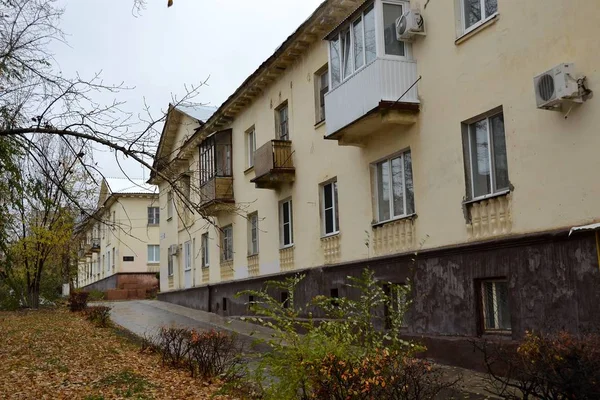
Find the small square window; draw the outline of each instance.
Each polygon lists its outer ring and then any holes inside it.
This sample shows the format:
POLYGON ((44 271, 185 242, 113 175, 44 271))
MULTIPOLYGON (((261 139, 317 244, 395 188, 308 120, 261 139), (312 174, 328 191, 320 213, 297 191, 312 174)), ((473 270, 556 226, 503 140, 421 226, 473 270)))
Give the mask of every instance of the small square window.
POLYGON ((461 3, 461 7, 463 26, 463 32, 466 33, 474 29, 480 25, 495 14, 498 12, 498 0, 459 0, 461 3))
POLYGON ((148 263, 159 263, 160 261, 160 246, 158 245, 149 245, 147 246, 148 254, 148 263))
POLYGON ((509 303, 508 284, 506 279, 481 280, 479 289, 480 293, 482 316, 482 325, 484 332, 505 331, 511 331, 511 319, 509 303))

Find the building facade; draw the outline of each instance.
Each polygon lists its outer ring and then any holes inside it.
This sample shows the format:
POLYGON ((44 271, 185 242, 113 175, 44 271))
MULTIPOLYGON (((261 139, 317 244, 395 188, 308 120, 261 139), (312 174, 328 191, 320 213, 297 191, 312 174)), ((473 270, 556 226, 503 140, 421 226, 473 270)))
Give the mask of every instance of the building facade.
POLYGON ((98 290, 121 289, 124 283, 151 287, 157 283, 156 274, 160 269, 160 244, 159 237, 160 209, 158 203, 158 194, 155 187, 146 183, 142 180, 135 180, 116 178, 107 178, 102 181, 97 210, 78 227, 80 241, 77 286, 86 290, 98 290))
POLYGON ((593 2, 552 0, 520 2, 510 0, 376 1, 326 0, 207 120, 195 119, 171 109, 155 164, 160 171, 150 180, 160 187, 160 207, 173 217, 161 220, 161 299, 231 316, 247 313, 247 299, 233 297, 240 290, 261 287, 264 281, 303 271, 306 275, 295 296, 302 302, 318 294, 352 296, 344 285, 345 278, 369 266, 381 280, 399 283, 412 282, 412 305, 406 317, 406 335, 422 337, 432 350, 466 346, 469 338, 485 336, 518 340, 526 330, 566 329, 581 332, 596 328, 599 322, 600 276, 596 233, 589 230, 569 235, 571 228, 600 220, 600 185, 593 172, 600 163, 594 152, 600 145, 600 112, 592 91, 600 79, 600 55, 592 50, 600 9, 593 2), (396 20, 408 10, 418 10, 425 21, 425 31, 404 42, 396 38, 396 20), (547 82, 534 84, 535 77, 558 66, 571 72, 562 75, 548 74, 554 89, 576 87, 565 99, 549 99, 547 82), (553 100, 554 111, 537 108, 545 100, 553 100))

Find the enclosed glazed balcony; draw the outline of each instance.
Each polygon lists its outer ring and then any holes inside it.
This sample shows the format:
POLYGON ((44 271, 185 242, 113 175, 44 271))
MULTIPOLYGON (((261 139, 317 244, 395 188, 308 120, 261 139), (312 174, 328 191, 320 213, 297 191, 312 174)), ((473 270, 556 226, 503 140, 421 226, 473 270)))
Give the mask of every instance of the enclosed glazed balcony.
POLYGON ((283 184, 295 181, 295 169, 292 156, 292 142, 288 140, 271 140, 255 151, 254 162, 255 178, 250 181, 255 183, 256 188, 277 189, 283 184))
POLYGON ((204 140, 200 146, 200 195, 199 206, 202 212, 209 216, 214 216, 223 211, 231 210, 235 204, 233 188, 232 160, 231 145, 231 130, 226 130, 215 133, 204 140))
POLYGON ((411 43, 396 40, 396 21, 406 9, 408 3, 392 0, 367 2, 326 37, 329 41, 329 91, 325 96, 325 110, 327 130, 326 139, 337 140, 340 145, 365 146, 371 136, 381 132, 397 132, 416 122, 419 110, 417 87, 418 78, 416 62, 412 58, 411 43))

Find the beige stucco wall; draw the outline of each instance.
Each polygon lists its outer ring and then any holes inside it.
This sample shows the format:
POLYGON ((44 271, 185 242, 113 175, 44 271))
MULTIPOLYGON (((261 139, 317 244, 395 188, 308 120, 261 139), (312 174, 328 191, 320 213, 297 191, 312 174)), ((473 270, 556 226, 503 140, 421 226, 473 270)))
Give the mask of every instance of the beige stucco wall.
MULTIPOLYGON (((567 119, 559 112, 544 111, 536 109, 533 85, 533 76, 564 62, 574 62, 579 73, 586 74, 590 88, 600 90, 600 53, 594 49, 600 32, 600 5, 593 1, 538 0, 534 1, 499 0, 499 16, 496 22, 457 45, 454 1, 431 1, 423 12, 428 34, 411 45, 421 79, 418 87, 421 109, 417 124, 373 135, 364 148, 339 146, 336 141, 324 140, 325 126, 314 128, 315 115, 313 74, 328 62, 326 42, 315 44, 233 120, 234 190, 239 215, 220 215, 214 221, 217 226, 234 225, 234 277, 247 278, 247 221, 242 216, 258 210, 260 224, 259 250, 260 274, 280 273, 278 202, 289 197, 293 199, 294 237, 294 266, 301 269, 325 264, 321 234, 319 184, 334 177, 338 179, 341 262, 374 257, 370 163, 409 147, 412 152, 416 217, 414 224, 414 238, 407 249, 432 248, 478 240, 469 236, 462 205, 465 194, 461 122, 499 106, 504 108, 509 177, 514 189, 511 195, 511 226, 508 235, 537 232, 591 222, 600 218, 600 187, 595 172, 600 165, 597 150, 600 146, 600 109, 597 98, 574 108, 567 119), (255 125, 258 147, 275 137, 274 109, 286 99, 288 103, 296 181, 276 191, 255 188, 251 181, 255 172, 244 173, 246 163, 245 130, 255 125)), ((195 237, 199 253, 201 232, 210 231, 210 282, 220 281, 218 231, 199 220, 185 235, 179 232, 178 243, 195 237)), ((182 288, 175 262, 175 277, 171 286, 161 277, 161 291, 182 288)), ((163 226, 160 231, 170 238, 177 234, 173 225, 163 226)), ((196 285, 204 284, 197 257, 195 273, 196 285)), ((161 267, 166 271, 166 249, 161 247, 161 267)), ((166 198, 164 183, 161 188, 161 210, 166 198)), ((197 170, 197 150, 190 165, 197 170)))
MULTIPOLYGON (((101 215, 108 220, 110 225, 99 228, 100 248, 100 253, 92 253, 91 257, 87 257, 85 262, 91 262, 94 266, 92 278, 79 278, 80 286, 85 286, 118 273, 151 272, 159 272, 160 263, 149 263, 147 245, 159 245, 159 226, 153 225, 148 225, 148 207, 157 205, 157 196, 132 195, 128 196, 116 195, 113 202, 108 200, 109 205, 101 215), (103 255, 105 260, 110 250, 111 261, 109 270, 103 262, 103 255), (123 262, 123 256, 134 256, 134 262, 123 262), (115 216, 114 230, 112 226, 112 219, 113 211, 115 216), (115 254, 115 264, 113 269, 112 264, 113 251, 115 254)), ((92 238, 93 223, 89 225, 88 236, 92 238)), ((83 266, 80 260, 80 271, 83 266)))

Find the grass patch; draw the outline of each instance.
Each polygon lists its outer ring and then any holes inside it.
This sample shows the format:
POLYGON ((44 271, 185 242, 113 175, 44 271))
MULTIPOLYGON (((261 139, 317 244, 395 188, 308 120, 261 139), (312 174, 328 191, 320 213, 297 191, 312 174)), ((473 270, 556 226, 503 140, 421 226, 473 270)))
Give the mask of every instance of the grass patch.
POLYGON ((150 382, 140 375, 129 370, 125 370, 118 373, 107 376, 98 383, 98 386, 109 386, 115 389, 114 393, 119 397, 130 398, 134 397, 138 399, 145 399, 153 398, 146 392, 154 386, 150 382))

